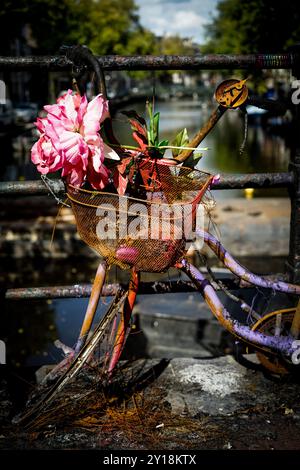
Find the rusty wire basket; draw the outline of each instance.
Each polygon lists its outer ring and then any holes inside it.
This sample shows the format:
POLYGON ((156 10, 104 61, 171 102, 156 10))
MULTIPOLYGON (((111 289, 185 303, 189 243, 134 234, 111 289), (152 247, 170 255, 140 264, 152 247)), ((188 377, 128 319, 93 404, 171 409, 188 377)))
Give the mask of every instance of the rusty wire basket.
POLYGON ((103 256, 109 265, 114 264, 123 269, 134 267, 137 271, 156 272, 163 272, 173 265, 183 255, 186 241, 195 223, 197 208, 213 177, 206 173, 188 168, 155 163, 155 179, 153 175, 153 163, 145 160, 140 171, 141 181, 140 187, 144 192, 143 199, 126 195, 122 196, 113 193, 85 190, 68 185, 67 192, 76 220, 78 232, 83 241, 103 256))

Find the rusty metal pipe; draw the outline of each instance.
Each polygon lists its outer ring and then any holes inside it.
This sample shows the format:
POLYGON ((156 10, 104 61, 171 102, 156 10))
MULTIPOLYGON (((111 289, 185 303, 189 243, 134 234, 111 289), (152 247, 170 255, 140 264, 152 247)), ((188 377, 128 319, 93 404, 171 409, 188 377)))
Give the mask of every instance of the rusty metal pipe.
MULTIPOLYGON (((49 189, 45 185, 42 180, 34 180, 32 181, 16 181, 0 182, 0 195, 7 196, 23 196, 44 195, 49 194, 49 189)), ((55 194, 63 195, 65 192, 65 187, 63 181, 59 179, 50 180, 51 188, 55 194)))
MULTIPOLYGON (((88 298, 91 294, 92 288, 92 284, 78 284, 74 285, 44 287, 14 288, 9 289, 5 292, 4 297, 7 300, 40 300, 51 299, 74 298, 88 298)), ((190 281, 177 280, 179 281, 140 282, 139 289, 139 294, 148 295, 170 293, 180 293, 195 292, 195 285, 190 281)), ((126 288, 124 286, 116 283, 108 284, 107 283, 102 287, 101 297, 110 297, 116 295, 120 287, 126 288)), ((226 287, 228 289, 237 289, 240 287, 238 282, 234 279, 226 278, 222 278, 222 282, 226 287)), ((220 290, 220 286, 216 286, 215 289, 220 290)), ((243 286, 243 288, 252 288, 248 286, 243 286)))
POLYGON ((83 321, 80 333, 75 349, 75 355, 79 352, 84 345, 86 341, 92 325, 100 298, 105 279, 107 268, 106 262, 100 262, 95 276, 89 301, 85 316, 83 321))
POLYGON ((184 150, 175 158, 177 162, 183 162, 194 152, 193 148, 195 148, 200 144, 214 127, 219 120, 221 118, 228 108, 222 106, 218 106, 213 112, 206 123, 202 127, 193 138, 186 146, 192 148, 191 150, 184 150))
POLYGON ((214 181, 211 185, 211 189, 216 189, 220 190, 229 189, 260 188, 265 188, 288 187, 293 185, 294 181, 294 176, 293 172, 281 172, 275 173, 276 172, 272 173, 232 174, 220 174, 220 178, 218 181, 214 181))
MULTIPOLYGON (((62 286, 33 287, 21 288, 15 288, 7 289, 4 294, 5 300, 40 300, 49 299, 72 298, 88 298, 91 294, 92 288, 92 284, 78 284, 62 286)), ((115 295, 119 286, 118 284, 104 284, 101 296, 106 297, 115 295)))
MULTIPOLYGON (((262 173, 236 174, 220 174, 220 180, 211 184, 211 189, 241 189, 250 187, 257 188, 286 187, 293 185, 294 181, 294 173, 292 172, 262 173)), ((0 196, 6 197, 11 196, 36 196, 49 194, 49 190, 42 181, 38 180, 35 181, 0 182, 0 196)), ((63 196, 65 193, 65 188, 63 182, 58 179, 56 180, 51 180, 51 187, 55 194, 63 196)))
MULTIPOLYGON (((233 54, 218 54, 182 56, 173 55, 151 56, 153 55, 129 56, 108 55, 96 57, 102 70, 186 70, 231 69, 289 69, 295 67, 299 62, 299 55, 296 51, 291 53, 273 54, 249 54, 245 55, 233 54)), ((58 70, 71 70, 72 62, 63 56, 30 56, 22 57, 2 56, 0 59, 0 68, 4 70, 22 70, 35 69, 58 70)))

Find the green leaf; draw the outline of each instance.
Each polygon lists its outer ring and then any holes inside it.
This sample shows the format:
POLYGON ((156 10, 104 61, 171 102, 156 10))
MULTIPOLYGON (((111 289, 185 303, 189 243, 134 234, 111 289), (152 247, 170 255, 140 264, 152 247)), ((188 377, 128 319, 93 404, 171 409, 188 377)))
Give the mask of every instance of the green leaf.
POLYGON ((159 131, 159 111, 152 116, 152 117, 150 121, 150 145, 156 146, 158 145, 159 131))
POLYGON ((158 112, 154 114, 153 119, 153 137, 155 144, 153 145, 158 145, 159 139, 159 125, 160 113, 158 112))
MULTIPOLYGON (((148 100, 146 103, 146 109, 148 113, 150 126, 149 127, 151 126, 152 117, 153 117, 152 105, 148 100)), ((148 128, 148 140, 150 144, 151 142, 151 129, 148 128)))
POLYGON ((149 117, 150 122, 152 119, 153 115, 152 102, 151 104, 148 100, 146 103, 146 107, 149 117))
POLYGON ((146 108, 149 116, 150 128, 147 128, 148 141, 149 145, 152 145, 152 134, 151 130, 152 112, 152 107, 151 103, 147 101, 146 104, 146 108))
POLYGON ((157 147, 156 147, 159 153, 160 157, 163 157, 165 153, 166 149, 164 148, 160 148, 162 145, 163 147, 168 145, 168 140, 163 140, 158 143, 157 147))
MULTIPOLYGON (((172 143, 173 146, 177 147, 186 146, 186 145, 189 141, 188 133, 186 128, 185 128, 177 134, 173 142, 172 143)), ((173 158, 179 155, 180 151, 179 149, 172 149, 173 158)))
POLYGON ((168 146, 169 142, 168 140, 163 140, 158 143, 158 147, 163 146, 168 146))

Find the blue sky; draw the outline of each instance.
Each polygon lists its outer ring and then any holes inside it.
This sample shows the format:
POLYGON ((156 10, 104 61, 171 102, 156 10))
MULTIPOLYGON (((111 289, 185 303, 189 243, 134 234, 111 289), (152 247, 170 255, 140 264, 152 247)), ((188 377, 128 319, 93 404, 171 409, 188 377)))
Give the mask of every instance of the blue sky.
POLYGON ((215 13, 218 0, 136 0, 136 3, 139 7, 139 12, 142 25, 146 27, 158 35, 169 34, 178 34, 183 37, 191 37, 196 41, 200 43, 205 42, 205 34, 204 25, 210 22, 212 17, 215 13))

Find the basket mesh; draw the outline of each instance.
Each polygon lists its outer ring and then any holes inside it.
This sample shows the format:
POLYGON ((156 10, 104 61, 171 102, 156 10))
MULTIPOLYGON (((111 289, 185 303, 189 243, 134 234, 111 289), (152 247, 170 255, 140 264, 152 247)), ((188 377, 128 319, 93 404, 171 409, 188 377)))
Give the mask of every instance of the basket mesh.
MULTIPOLYGON (((143 193, 143 199, 135 197, 123 196, 106 192, 89 191, 68 185, 67 191, 76 220, 78 232, 82 240, 102 255, 109 264, 115 264, 124 269, 134 266, 138 271, 161 272, 166 270, 171 266, 183 255, 186 241, 195 221, 197 207, 210 183, 212 177, 209 174, 188 168, 178 167, 156 163, 154 170, 153 163, 145 161, 140 172, 141 180, 138 187, 143 193)), ((130 194, 137 194, 132 181, 128 186, 130 194)))

